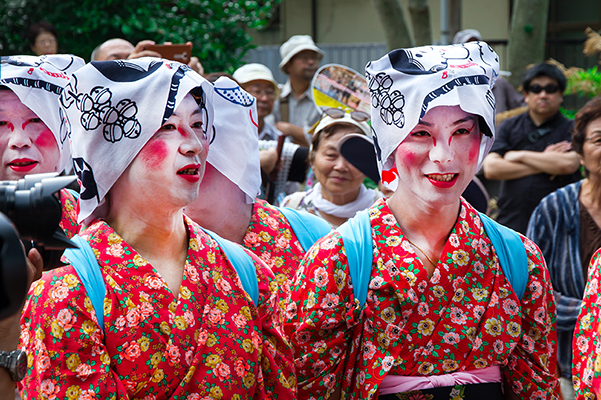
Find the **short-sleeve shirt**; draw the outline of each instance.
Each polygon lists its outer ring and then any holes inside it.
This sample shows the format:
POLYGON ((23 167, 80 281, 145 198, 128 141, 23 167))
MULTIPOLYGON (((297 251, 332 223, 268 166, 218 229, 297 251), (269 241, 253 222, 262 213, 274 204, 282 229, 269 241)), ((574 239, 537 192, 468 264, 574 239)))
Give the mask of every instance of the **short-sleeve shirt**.
MULTIPOLYGON (((529 219, 532 213, 543 197, 568 184, 578 181, 581 174, 577 170, 574 174, 553 176, 543 173, 512 180, 502 181, 498 200, 499 214, 497 218, 498 222, 522 233, 526 232, 529 219)), ((573 121, 567 119, 558 112, 555 116, 538 127, 534 123, 527 112, 513 118, 503 121, 497 130, 496 139, 491 151, 503 156, 510 150, 525 150, 541 152, 549 145, 563 141, 571 141, 571 131, 573 127, 573 121), (535 143, 530 143, 518 149, 518 145, 531 133, 538 129, 551 127, 551 131, 535 143)))

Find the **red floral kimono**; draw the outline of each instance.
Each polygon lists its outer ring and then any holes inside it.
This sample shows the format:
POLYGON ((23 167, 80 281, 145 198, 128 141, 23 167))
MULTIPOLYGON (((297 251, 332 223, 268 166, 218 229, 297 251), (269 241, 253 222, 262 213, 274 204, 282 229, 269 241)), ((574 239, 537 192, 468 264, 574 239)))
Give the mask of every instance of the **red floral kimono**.
POLYGON ((573 344, 573 381, 577 400, 598 398, 594 393, 601 393, 601 314, 600 310, 601 304, 601 249, 599 249, 591 259, 586 287, 574 333, 573 344))
POLYGON ((367 300, 363 311, 354 297, 345 252, 339 233, 334 232, 323 238, 307 253, 293 287, 285 330, 293 342, 300 399, 326 399, 339 384, 347 398, 368 399, 377 397, 379 386, 386 374, 409 376, 425 376, 500 366, 502 375, 520 399, 541 399, 554 398, 558 392, 558 380, 548 371, 554 371, 553 350, 556 346, 555 321, 555 305, 548 273, 539 250, 530 240, 522 237, 529 260, 529 280, 523 299, 519 300, 504 275, 475 210, 466 202, 462 200, 459 216, 431 278, 401 231, 385 200, 381 198, 369 210, 374 245, 373 264, 367 300))
POLYGON ((285 300, 289 295, 292 282, 305 252, 297 238, 288 221, 278 209, 264 200, 256 199, 254 205, 250 223, 246 234, 243 240, 243 245, 262 260, 271 268, 282 291, 282 309, 285 310, 285 300))
POLYGON ((67 237, 71 238, 77 234, 79 230, 79 226, 77 223, 77 202, 73 195, 66 189, 60 189, 60 200, 62 211, 62 218, 59 225, 64 231, 67 237))
POLYGON ((49 272, 33 285, 22 318, 21 347, 29 353, 29 370, 20 388, 25 398, 72 399, 157 399, 189 400, 196 399, 289 399, 295 397, 295 381, 292 364, 292 352, 283 338, 276 306, 277 285, 270 270, 254 256, 259 286, 259 304, 257 308, 243 289, 235 271, 215 242, 192 221, 185 218, 190 237, 187 259, 177 301, 160 275, 104 221, 97 221, 80 233, 91 244, 101 267, 107 290, 104 302, 104 334, 98 325, 94 309, 77 274, 71 266, 49 272))

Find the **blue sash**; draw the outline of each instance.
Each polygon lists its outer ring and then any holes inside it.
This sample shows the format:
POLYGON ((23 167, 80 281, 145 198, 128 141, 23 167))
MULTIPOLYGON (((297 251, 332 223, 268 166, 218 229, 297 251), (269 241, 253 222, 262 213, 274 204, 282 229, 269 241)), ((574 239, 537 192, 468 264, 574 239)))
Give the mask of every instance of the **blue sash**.
POLYGON ((332 230, 331 226, 323 219, 309 213, 289 208, 282 207, 278 209, 288 221, 305 252, 307 252, 309 249, 317 240, 326 235, 332 230))

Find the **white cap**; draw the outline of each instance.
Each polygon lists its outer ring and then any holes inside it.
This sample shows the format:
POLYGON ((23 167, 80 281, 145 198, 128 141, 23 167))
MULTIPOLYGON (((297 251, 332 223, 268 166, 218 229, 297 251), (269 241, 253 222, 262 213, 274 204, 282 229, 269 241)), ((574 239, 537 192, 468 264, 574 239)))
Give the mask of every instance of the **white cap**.
POLYGON ((355 120, 351 117, 350 113, 345 113, 342 118, 333 118, 327 115, 322 119, 319 122, 316 127, 314 132, 317 133, 329 126, 334 124, 338 124, 342 123, 354 125, 361 130, 357 133, 362 133, 367 136, 371 138, 371 128, 367 122, 359 122, 355 120))
POLYGON ((310 50, 318 53, 321 59, 323 56, 323 51, 316 46, 311 36, 307 35, 294 35, 280 47, 280 51, 281 61, 279 65, 280 68, 285 74, 284 67, 290 60, 294 56, 302 51, 306 50, 310 50))
POLYGON ((480 32, 474 29, 466 29, 456 33, 453 40, 453 44, 459 44, 468 42, 470 39, 474 39, 481 42, 482 38, 480 32))
POLYGON ((250 82, 255 81, 266 81, 272 83, 274 88, 276 98, 279 97, 279 93, 280 91, 277 82, 276 82, 270 69, 266 66, 262 64, 256 63, 250 63, 252 64, 247 64, 239 68, 233 73, 232 77, 242 86, 243 86, 250 82))

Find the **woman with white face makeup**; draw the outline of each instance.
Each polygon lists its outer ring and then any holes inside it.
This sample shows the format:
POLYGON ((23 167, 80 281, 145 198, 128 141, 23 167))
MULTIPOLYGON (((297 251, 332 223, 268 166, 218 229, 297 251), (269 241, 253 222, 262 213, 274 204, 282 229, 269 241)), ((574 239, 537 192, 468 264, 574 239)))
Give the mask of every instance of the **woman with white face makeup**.
POLYGON ((77 71, 61 99, 73 128, 72 147, 75 169, 82 186, 78 218, 85 226, 80 235, 99 268, 103 287, 102 307, 96 307, 94 294, 69 253, 69 265, 46 274, 33 288, 22 318, 22 346, 32 359, 21 389, 27 397, 88 398, 147 398, 160 399, 293 397, 294 380, 289 347, 281 334, 275 300, 277 285, 271 272, 257 257, 246 252, 257 287, 256 298, 243 284, 236 268, 216 241, 183 214, 183 208, 196 199, 205 167, 209 141, 206 134, 212 133, 212 86, 185 65, 161 59, 145 58, 133 61, 94 62, 77 71))
POLYGON ((285 329, 294 346, 300 398, 403 399, 475 399, 556 398, 558 383, 554 375, 555 305, 546 267, 538 248, 526 238, 497 224, 478 212, 461 197, 494 141, 494 98, 490 93, 498 72, 497 54, 484 42, 459 45, 396 50, 366 66, 372 101, 372 126, 382 182, 394 191, 391 197, 379 201, 316 243, 304 258, 292 290, 285 329), (496 238, 501 231, 512 238, 496 238))
MULTIPOLYGON (((67 55, 37 56, 14 56, 3 58, 0 67, 1 72, 0 79, 0 147, 1 151, 0 180, 19 180, 30 174, 61 172, 71 163, 68 141, 69 128, 63 121, 63 114, 60 108, 59 97, 64 87, 69 83, 71 73, 84 65, 84 61, 78 57, 67 55)), ((78 232, 75 208, 76 199, 64 188, 59 195, 63 211, 61 227, 70 238, 78 232)))

